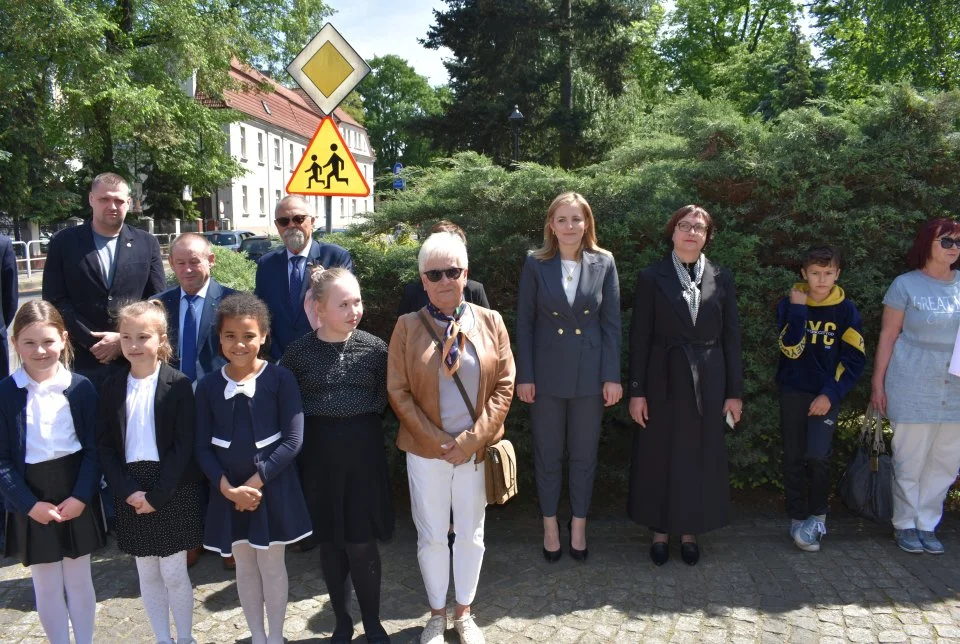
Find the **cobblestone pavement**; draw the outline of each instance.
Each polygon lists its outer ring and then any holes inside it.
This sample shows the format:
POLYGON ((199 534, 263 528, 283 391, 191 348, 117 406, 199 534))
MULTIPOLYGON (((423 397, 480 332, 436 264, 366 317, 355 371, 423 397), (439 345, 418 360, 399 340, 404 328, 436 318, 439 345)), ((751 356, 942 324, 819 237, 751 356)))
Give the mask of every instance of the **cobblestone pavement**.
MULTIPOLYGON (((949 516, 939 530, 948 551, 944 556, 912 555, 898 551, 885 528, 851 518, 832 519, 820 554, 801 553, 790 544, 782 517, 740 511, 731 526, 701 538, 702 559, 697 567, 682 564, 675 545, 668 564, 658 569, 646 557, 650 536, 619 515, 591 519, 589 530, 590 560, 582 565, 565 556, 559 564, 547 564, 540 555, 539 518, 528 506, 488 510, 487 551, 474 612, 489 642, 960 642, 960 521, 949 516)), ((415 554, 415 532, 407 510, 400 510, 396 537, 383 547, 383 620, 394 642, 415 642, 428 613, 415 554)), ((94 558, 94 581, 98 599, 97 642, 152 642, 152 635, 140 602, 134 560, 118 552, 112 544, 94 558)), ((205 556, 190 573, 196 589, 195 635, 200 643, 249 641, 232 574, 223 570, 216 556, 205 556)), ((291 594, 285 631, 288 641, 326 641, 333 622, 316 552, 286 554, 291 594)), ((42 642, 28 571, 9 559, 0 560, 0 640, 7 642, 42 642)), ((450 629, 446 641, 457 642, 456 632, 450 629)))

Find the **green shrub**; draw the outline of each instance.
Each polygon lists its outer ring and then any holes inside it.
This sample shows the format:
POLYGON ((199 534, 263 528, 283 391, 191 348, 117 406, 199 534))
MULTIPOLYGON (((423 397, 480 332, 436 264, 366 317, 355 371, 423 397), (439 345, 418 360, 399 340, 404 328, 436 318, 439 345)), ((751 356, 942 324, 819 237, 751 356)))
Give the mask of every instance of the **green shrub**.
MULTIPOLYGON (((687 94, 641 118, 639 129, 600 164, 572 172, 525 163, 509 172, 477 154, 464 153, 430 168, 405 168, 408 189, 388 197, 366 223, 329 239, 349 248, 355 259, 367 310, 364 327, 389 340, 403 283, 416 278, 416 243, 404 236, 394 245, 387 238, 398 222, 407 230, 422 230, 443 217, 459 223, 467 232, 471 277, 484 283, 489 297, 512 331, 520 268, 526 251, 540 245, 546 207, 557 193, 572 189, 583 193, 594 207, 600 244, 615 254, 621 281, 624 333, 624 378, 630 311, 637 272, 669 250, 662 240, 663 225, 675 208, 697 202, 710 210, 720 228, 706 252, 710 258, 732 270, 737 282, 746 380, 744 422, 728 436, 732 484, 742 487, 779 482, 781 455, 775 375, 777 358, 775 306, 797 277, 797 263, 805 247, 822 241, 839 245, 847 260, 840 282, 863 314, 870 365, 879 329, 882 296, 893 278, 906 269, 903 258, 921 220, 960 210, 960 133, 960 92, 922 96, 908 87, 887 87, 865 99, 845 104, 828 103, 786 112, 773 121, 741 117, 732 105, 687 94)), ((609 412, 602 440, 598 484, 622 489, 627 476, 632 428, 624 403, 609 412)), ((844 403, 836 463, 841 468, 857 419, 869 397, 869 369, 844 403)), ((517 444, 527 477, 533 471, 526 406, 517 401, 508 419, 508 434, 517 444)))
POLYGON ((216 260, 211 270, 212 277, 223 285, 239 291, 253 291, 255 283, 256 264, 243 254, 224 247, 212 246, 216 260))

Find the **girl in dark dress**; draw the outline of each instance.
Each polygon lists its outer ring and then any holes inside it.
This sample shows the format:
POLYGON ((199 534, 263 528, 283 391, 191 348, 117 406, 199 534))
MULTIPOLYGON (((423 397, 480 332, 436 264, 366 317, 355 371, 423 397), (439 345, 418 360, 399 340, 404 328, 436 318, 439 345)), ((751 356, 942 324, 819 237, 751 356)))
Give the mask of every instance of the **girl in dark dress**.
POLYGON ((96 390, 88 380, 67 370, 72 353, 64 322, 56 307, 40 299, 23 305, 14 317, 12 341, 21 365, 12 375, 0 381, 0 487, 7 507, 5 556, 15 556, 31 570, 39 620, 51 644, 70 644, 70 624, 77 644, 89 644, 93 639, 96 602, 91 573, 91 552, 105 544, 99 493, 100 474, 95 441, 96 390))
POLYGON ((194 599, 187 567, 187 551, 200 546, 203 535, 199 477, 193 458, 195 416, 194 397, 190 379, 166 364, 173 352, 167 338, 166 313, 159 299, 126 305, 117 313, 121 350, 131 366, 106 380, 101 390, 98 418, 98 444, 101 463, 111 491, 115 494, 117 544, 120 550, 135 557, 143 603, 157 642, 171 642, 170 615, 172 611, 179 643, 191 643, 194 599))
POLYGON ((303 412, 295 378, 286 368, 268 363, 262 356, 268 355, 269 314, 264 303, 251 293, 239 293, 223 298, 218 310, 216 326, 222 351, 229 363, 217 372, 206 375, 197 386, 196 459, 212 486, 205 524, 204 547, 236 559, 237 591, 254 644, 282 644, 289 582, 285 566, 285 546, 312 534, 309 517, 295 466, 303 435, 303 412), (264 608, 269 626, 269 637, 264 626, 264 608))
POLYGON ((700 554, 695 535, 718 528, 729 522, 729 480, 724 427, 740 421, 742 385, 740 339, 734 283, 730 272, 711 263, 701 251, 714 232, 713 221, 704 209, 690 205, 676 211, 666 226, 666 236, 672 241, 673 251, 664 259, 642 271, 638 278, 630 336, 630 415, 642 427, 635 433, 627 512, 634 521, 651 528, 654 534, 650 557, 658 566, 668 561, 668 534, 681 534, 681 558, 690 565, 697 564, 700 554))
POLYGON ((391 538, 394 526, 381 418, 387 403, 386 382, 387 344, 380 339, 356 328, 363 314, 359 283, 348 270, 337 268, 329 270, 316 270, 310 277, 318 329, 290 344, 279 364, 291 369, 299 385, 305 412, 304 448, 300 458, 302 482, 317 540, 321 546, 321 565, 336 619, 332 642, 350 642, 354 631, 349 609, 349 576, 356 591, 367 641, 381 643, 390 641, 379 620, 381 569, 377 540, 391 538))

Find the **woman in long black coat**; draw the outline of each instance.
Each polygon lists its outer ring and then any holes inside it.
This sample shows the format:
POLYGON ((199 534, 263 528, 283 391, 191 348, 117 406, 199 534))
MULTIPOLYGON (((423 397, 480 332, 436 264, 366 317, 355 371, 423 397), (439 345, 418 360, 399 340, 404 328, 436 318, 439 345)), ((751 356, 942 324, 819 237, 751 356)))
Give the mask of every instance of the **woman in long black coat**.
POLYGON ((700 559, 695 535, 718 528, 728 523, 729 505, 728 463, 724 437, 726 424, 738 423, 741 414, 742 377, 739 329, 734 282, 730 272, 710 262, 701 251, 714 234, 714 223, 705 209, 691 205, 675 211, 664 231, 673 244, 673 252, 640 273, 635 296, 630 337, 630 414, 640 426, 634 438, 627 514, 637 523, 648 526, 655 532, 649 556, 659 566, 669 558, 668 535, 681 534, 681 557, 692 566, 700 559))

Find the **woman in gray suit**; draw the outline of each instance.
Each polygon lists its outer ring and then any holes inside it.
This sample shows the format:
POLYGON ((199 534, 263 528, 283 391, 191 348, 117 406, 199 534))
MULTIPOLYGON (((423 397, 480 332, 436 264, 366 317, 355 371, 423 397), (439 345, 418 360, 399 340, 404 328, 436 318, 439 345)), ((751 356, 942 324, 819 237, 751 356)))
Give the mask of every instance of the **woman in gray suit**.
POLYGON ((572 558, 583 562, 587 557, 585 529, 592 493, 603 407, 616 404, 622 396, 620 377, 621 320, 618 276, 613 256, 598 246, 592 209, 582 195, 567 191, 557 197, 549 207, 544 228, 544 245, 526 258, 521 277, 517 309, 517 397, 531 405, 531 424, 534 441, 536 480, 544 528, 543 553, 546 560, 555 563, 561 555, 557 510, 561 491, 562 459, 566 441, 569 458, 569 492, 572 514, 569 545, 572 558))

